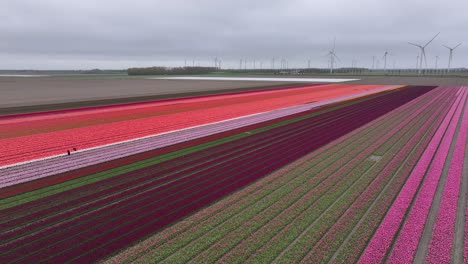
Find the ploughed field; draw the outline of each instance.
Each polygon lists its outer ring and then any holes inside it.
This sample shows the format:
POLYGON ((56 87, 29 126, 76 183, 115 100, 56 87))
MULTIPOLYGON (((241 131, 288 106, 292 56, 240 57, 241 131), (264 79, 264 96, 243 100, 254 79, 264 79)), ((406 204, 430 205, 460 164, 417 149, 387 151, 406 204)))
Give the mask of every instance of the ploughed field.
POLYGON ((467 87, 381 85, 319 84, 134 103, 0 116, 0 145, 3 151, 0 160, 0 263, 65 262, 213 263, 292 263, 383 263, 463 263, 468 261, 468 228, 467 224, 468 160, 466 144, 468 128, 467 87))

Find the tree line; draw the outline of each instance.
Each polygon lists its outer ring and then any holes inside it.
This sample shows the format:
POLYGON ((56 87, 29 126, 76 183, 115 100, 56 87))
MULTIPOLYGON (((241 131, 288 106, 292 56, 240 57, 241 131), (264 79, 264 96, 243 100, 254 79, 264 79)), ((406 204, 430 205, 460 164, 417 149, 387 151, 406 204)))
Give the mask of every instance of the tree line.
POLYGON ((129 68, 127 71, 128 75, 173 75, 196 74, 205 74, 214 72, 218 69, 214 67, 200 67, 194 66, 196 67, 172 67, 174 68, 166 67, 156 67, 134 68, 129 68))

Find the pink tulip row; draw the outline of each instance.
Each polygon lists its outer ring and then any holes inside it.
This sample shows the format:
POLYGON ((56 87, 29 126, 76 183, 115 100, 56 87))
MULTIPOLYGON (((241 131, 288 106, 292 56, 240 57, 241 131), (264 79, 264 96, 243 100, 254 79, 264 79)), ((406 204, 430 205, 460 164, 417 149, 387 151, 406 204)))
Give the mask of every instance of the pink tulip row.
POLYGON ((405 131, 405 136, 399 136, 397 142, 384 152, 384 159, 380 160, 376 168, 382 169, 379 173, 375 173, 377 176, 370 186, 360 195, 358 199, 327 232, 301 262, 309 263, 314 261, 321 262, 328 261, 336 250, 338 246, 342 243, 353 227, 362 217, 366 210, 388 183, 394 180, 392 176, 403 162, 410 154, 415 145, 422 139, 424 134, 430 126, 435 120, 437 111, 442 109, 435 108, 421 116, 417 122, 413 122, 410 132, 405 131))
POLYGON ((432 236, 426 261, 430 263, 450 263, 453 241, 457 209, 457 205, 462 175, 465 150, 467 145, 468 123, 468 107, 465 106, 464 117, 461 124, 453 155, 451 159, 450 166, 437 217, 435 225, 433 229, 432 236))
MULTIPOLYGON (((467 204, 465 212, 465 220, 464 237, 464 262, 467 263, 468 263, 468 202, 467 200, 467 204)), ((465 165, 466 167, 466 164, 465 165)), ((468 197, 467 198, 468 200, 468 197)))
MULTIPOLYGON (((325 221, 327 224, 324 223, 318 224, 303 234, 303 237, 295 243, 295 245, 288 249, 288 251, 282 256, 281 260, 285 260, 298 257, 306 254, 308 249, 305 245, 313 245, 319 238, 323 238, 323 236, 328 227, 328 223, 333 223, 337 220, 331 220, 325 221)), ((360 153, 360 155, 356 156, 356 160, 362 161, 364 157, 375 151, 376 148, 380 146, 396 133, 402 130, 407 124, 415 119, 424 108, 430 107, 433 99, 425 104, 425 106, 413 111, 397 124, 390 129, 384 136, 380 137, 377 141, 370 145, 366 145, 366 149, 360 153)), ((314 253, 310 254, 311 259, 304 261, 312 261, 312 259, 316 260, 314 253)), ((330 244, 331 243, 337 242, 333 240, 329 240, 330 244)), ((337 210, 333 210, 333 213, 338 211, 337 210)))
MULTIPOLYGON (((456 124, 460 115, 460 111, 456 111, 462 99, 460 95, 453 105, 440 126, 420 160, 415 167, 408 180, 403 187, 400 193, 373 237, 360 259, 359 263, 380 263, 384 259, 396 233, 399 228, 422 179, 434 156, 446 130, 450 132, 454 131, 456 124), (450 120, 455 113, 455 125, 450 125, 450 120)), ((415 214, 416 210, 410 216, 413 222, 406 222, 404 228, 406 232, 402 232, 399 240, 395 246, 395 249, 390 256, 391 261, 394 258, 411 261, 415 251, 423 225, 418 227, 417 222, 424 224, 425 216, 432 200, 432 195, 437 182, 428 182, 424 191, 430 195, 429 199, 419 198, 417 202, 421 203, 425 208, 417 211, 420 215, 415 214), (404 243, 408 248, 402 247, 404 243), (410 232, 413 236, 409 236, 410 232)), ((441 164, 435 164, 430 175, 437 181, 441 173, 437 173, 441 168, 441 164)), ((446 156, 446 150, 450 144, 450 140, 445 140, 444 144, 439 152, 441 157, 446 156)))
POLYGON ((408 261, 407 263, 411 262, 417 249, 424 227, 440 177, 452 142, 455 131, 461 116, 467 94, 464 93, 459 96, 460 101, 454 115, 438 148, 433 161, 422 184, 423 184, 407 217, 405 223, 400 231, 400 235, 396 241, 393 249, 389 257, 389 261, 408 261))
MULTIPOLYGON (((441 100, 446 101, 447 97, 443 97, 438 102, 434 102, 434 107, 428 113, 435 117, 427 131, 422 135, 417 135, 422 138, 415 150, 402 165, 398 170, 397 174, 394 178, 375 201, 365 214, 358 224, 348 236, 346 240, 332 258, 332 263, 344 263, 357 262, 361 254, 362 250, 366 247, 367 243, 371 238, 374 230, 376 230, 385 214, 391 206, 394 199, 404 184, 418 160, 434 134, 450 106, 450 100, 441 104, 441 100)), ((432 95, 442 92, 439 87, 432 95)))
MULTIPOLYGON (((275 220, 271 222, 257 232, 251 234, 252 239, 257 240, 259 236, 261 237, 270 236, 273 232, 268 230, 268 226, 272 225, 275 229, 284 225, 285 224, 275 218, 275 220)), ((378 143, 374 144, 374 148, 381 145, 389 137, 393 135, 390 131, 389 133, 387 128, 387 132, 381 135, 376 134, 373 139, 368 139, 368 142, 378 141, 378 143)), ((373 147, 366 147, 367 148, 360 150, 357 149, 353 151, 359 151, 355 154, 349 153, 350 156, 355 156, 354 163, 362 161, 367 153, 372 151, 373 147)), ((345 169, 346 169, 353 163, 351 162, 342 165, 339 161, 330 165, 329 171, 334 171, 333 165, 345 166, 333 175, 336 177, 336 175, 342 175, 345 169)), ((402 120, 398 120, 391 128, 395 133, 399 131, 402 120)), ((279 238, 278 241, 273 241, 273 240, 266 244, 267 246, 280 244, 284 243, 284 239, 279 238)), ((407 122, 414 119, 413 118, 418 114, 411 112, 415 115, 404 115, 403 117, 407 122)), ((270 259, 263 259, 259 260, 259 252, 257 252, 255 258, 261 262, 266 261, 270 261, 270 259)), ((298 219, 304 218, 307 214, 309 219, 311 217, 310 213, 305 213, 303 217, 298 217, 298 219)), ((288 227, 289 225, 293 226, 296 225, 294 221, 289 220, 288 227)), ((263 248, 261 252, 268 252, 273 251, 269 249, 265 251, 263 248)), ((245 243, 246 246, 252 246, 251 244, 245 243)), ((286 213, 289 217, 292 213, 286 213)), ((248 254, 249 251, 241 251, 248 254)), ((317 208, 317 206, 313 206, 310 208, 317 208)), ((286 226, 284 229, 285 230, 289 229, 286 226)), ((408 104, 418 101, 415 100, 408 104)), ((429 107, 428 103, 425 107, 429 107)), ((288 220, 282 220, 287 222, 288 220)), ((312 229, 315 231, 317 229, 312 229)), ((311 242, 310 240, 307 241, 311 242)), ((418 110, 421 111, 421 109, 418 110)))

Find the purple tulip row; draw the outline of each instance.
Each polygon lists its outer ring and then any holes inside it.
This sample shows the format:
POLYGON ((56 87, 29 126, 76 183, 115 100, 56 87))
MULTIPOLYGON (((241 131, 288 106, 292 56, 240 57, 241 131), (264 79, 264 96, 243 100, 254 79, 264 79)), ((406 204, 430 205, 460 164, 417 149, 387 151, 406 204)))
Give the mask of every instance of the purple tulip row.
POLYGON ((414 169, 406 183, 367 247, 360 259, 360 263, 379 263, 384 259, 397 232, 404 219, 405 214, 410 205, 423 178, 428 170, 428 178, 426 178, 415 202, 416 206, 412 207, 407 219, 402 228, 392 251, 389 256, 389 261, 394 261, 401 260, 411 262, 414 256, 425 222, 447 153, 461 112, 460 103, 466 96, 465 94, 460 94, 447 115, 414 169), (440 159, 435 159, 435 163, 430 166, 431 162, 435 155, 440 159), (455 120, 450 122, 453 115, 455 120), (437 147, 442 142, 441 148, 437 147))

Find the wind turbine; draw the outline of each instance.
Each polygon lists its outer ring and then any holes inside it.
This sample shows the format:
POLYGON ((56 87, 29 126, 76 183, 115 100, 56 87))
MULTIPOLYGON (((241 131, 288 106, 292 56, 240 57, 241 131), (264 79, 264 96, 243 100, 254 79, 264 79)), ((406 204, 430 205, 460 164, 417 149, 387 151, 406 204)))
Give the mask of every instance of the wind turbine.
POLYGON ((438 61, 439 57, 440 56, 436 55, 435 68, 436 71, 438 67, 438 61))
POLYGON ((442 46, 447 47, 445 48, 449 49, 449 56, 448 67, 447 71, 449 72, 451 67, 451 63, 453 58, 453 51, 463 43, 459 43, 458 45, 452 48, 449 47, 445 45, 442 46))
POLYGON ((425 48, 441 33, 439 32, 428 42, 424 45, 417 44, 409 42, 407 43, 409 44, 417 47, 420 48, 419 65, 418 73, 421 73, 423 57, 425 62, 426 68, 427 66, 427 61, 426 59, 425 48))
POLYGON ((386 71, 387 59, 387 55, 389 55, 389 52, 387 51, 386 50, 382 58, 384 59, 384 71, 386 71))
POLYGON ((334 38, 333 46, 332 50, 329 51, 327 55, 328 56, 330 56, 330 74, 334 73, 333 72, 334 66, 334 62, 336 58, 339 62, 340 61, 338 57, 335 52, 336 40, 336 38, 334 38))

